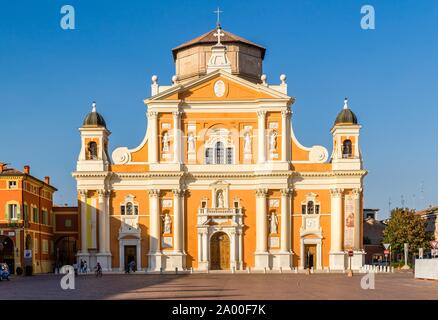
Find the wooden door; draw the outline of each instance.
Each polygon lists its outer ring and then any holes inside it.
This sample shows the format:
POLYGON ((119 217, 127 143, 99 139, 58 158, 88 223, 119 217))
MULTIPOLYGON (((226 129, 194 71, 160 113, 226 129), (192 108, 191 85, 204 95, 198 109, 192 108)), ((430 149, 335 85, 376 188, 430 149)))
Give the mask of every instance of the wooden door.
POLYGON ((305 262, 306 268, 311 268, 316 266, 316 245, 306 245, 305 248, 305 254, 306 264, 305 262))
POLYGON ((227 234, 219 232, 214 234, 211 238, 210 243, 210 269, 215 270, 225 270, 229 269, 230 265, 230 240, 227 234))

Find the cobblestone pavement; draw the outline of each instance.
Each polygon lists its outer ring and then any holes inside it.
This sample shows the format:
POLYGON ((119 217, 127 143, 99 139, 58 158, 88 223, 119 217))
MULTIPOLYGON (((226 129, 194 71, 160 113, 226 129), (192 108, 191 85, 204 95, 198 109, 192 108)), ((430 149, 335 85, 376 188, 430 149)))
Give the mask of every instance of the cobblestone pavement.
POLYGON ((77 277, 75 281, 76 290, 62 290, 60 286, 61 275, 38 275, 30 277, 14 277, 10 282, 0 281, 0 299, 114 299, 259 299, 263 300, 276 299, 369 299, 373 300, 392 299, 431 299, 438 300, 438 282, 414 279, 412 273, 375 274, 375 289, 363 290, 360 285, 363 274, 358 274, 350 278, 343 274, 211 274, 151 275, 143 274, 104 274, 102 278, 97 278, 93 275, 77 277))

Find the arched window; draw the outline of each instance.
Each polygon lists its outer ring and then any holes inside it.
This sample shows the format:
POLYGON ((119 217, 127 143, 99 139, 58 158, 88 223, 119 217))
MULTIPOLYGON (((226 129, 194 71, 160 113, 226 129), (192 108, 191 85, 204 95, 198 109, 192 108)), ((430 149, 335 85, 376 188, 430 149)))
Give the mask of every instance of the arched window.
POLYGON ((351 158, 352 156, 352 143, 350 139, 347 139, 343 141, 342 150, 342 157, 345 158, 351 158))
POLYGON ((94 160, 98 159, 97 154, 97 143, 93 141, 91 141, 88 145, 88 151, 89 159, 94 160))
POLYGON ((307 204, 307 214, 314 214, 314 202, 312 201, 308 201, 307 204))

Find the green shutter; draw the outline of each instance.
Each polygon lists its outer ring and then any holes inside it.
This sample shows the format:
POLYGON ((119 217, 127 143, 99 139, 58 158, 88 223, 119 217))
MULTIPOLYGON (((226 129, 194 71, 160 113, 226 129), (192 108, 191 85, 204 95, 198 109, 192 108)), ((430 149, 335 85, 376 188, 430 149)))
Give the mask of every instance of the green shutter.
POLYGON ((18 203, 17 205, 17 220, 20 220, 21 214, 21 207, 18 203))
POLYGON ((7 203, 5 206, 5 220, 9 220, 9 207, 7 203))

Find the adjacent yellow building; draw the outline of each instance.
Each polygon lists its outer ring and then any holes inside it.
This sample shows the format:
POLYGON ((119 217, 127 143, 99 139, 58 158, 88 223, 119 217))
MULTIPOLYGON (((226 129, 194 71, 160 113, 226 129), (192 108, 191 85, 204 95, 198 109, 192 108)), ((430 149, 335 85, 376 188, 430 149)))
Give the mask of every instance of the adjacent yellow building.
POLYGON ((169 86, 160 85, 156 76, 152 76, 151 97, 146 100, 147 132, 143 141, 134 149, 119 147, 109 157, 108 146, 110 133, 103 118, 96 110, 95 103, 80 129, 82 144, 74 176, 77 182, 80 217, 80 251, 77 258, 87 260, 91 268, 99 261, 106 270, 124 270, 129 262, 136 261, 137 269, 150 271, 191 269, 198 270, 250 269, 255 270, 305 268, 343 270, 349 267, 348 251, 353 250, 352 267, 356 269, 363 265, 364 257, 362 240, 363 206, 363 179, 365 175, 359 145, 360 124, 345 100, 332 128, 333 146, 331 154, 322 146, 304 147, 296 140, 291 123, 293 97, 289 96, 285 75, 280 75, 280 84, 270 85, 262 71, 265 48, 225 31, 219 27, 172 50, 177 73, 169 86))

